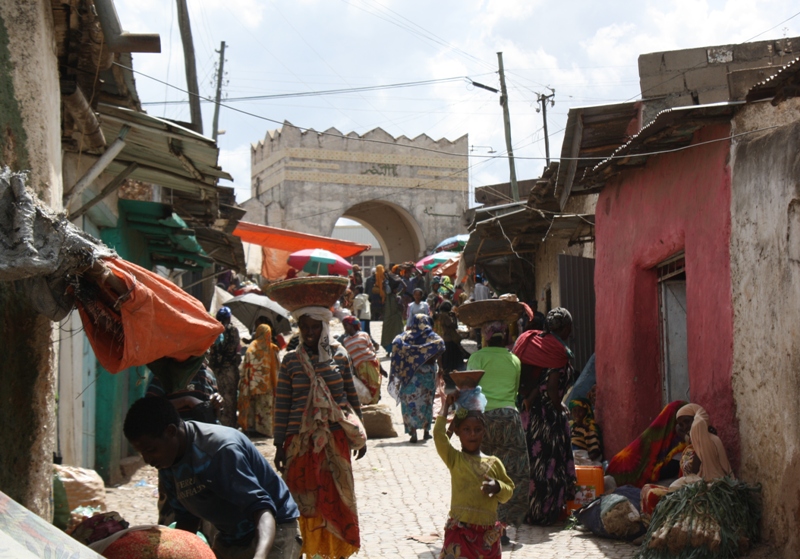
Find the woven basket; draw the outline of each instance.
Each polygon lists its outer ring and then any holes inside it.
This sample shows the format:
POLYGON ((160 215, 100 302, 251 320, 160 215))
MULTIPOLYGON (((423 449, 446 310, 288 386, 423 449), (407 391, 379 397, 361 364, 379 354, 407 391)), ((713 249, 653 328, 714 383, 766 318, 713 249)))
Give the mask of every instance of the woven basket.
POLYGON ((349 283, 349 279, 345 277, 333 276, 312 276, 285 280, 271 284, 264 289, 265 294, 289 311, 294 311, 304 307, 313 306, 331 308, 345 292, 349 283))
POLYGON ((488 322, 499 321, 509 324, 519 319, 525 311, 522 303, 496 299, 490 299, 463 304, 455 309, 457 315, 459 320, 471 327, 479 327, 483 324, 488 322))
POLYGON ((475 388, 478 384, 486 372, 483 370, 470 370, 466 371, 454 371, 450 372, 450 376, 453 381, 460 390, 475 388))

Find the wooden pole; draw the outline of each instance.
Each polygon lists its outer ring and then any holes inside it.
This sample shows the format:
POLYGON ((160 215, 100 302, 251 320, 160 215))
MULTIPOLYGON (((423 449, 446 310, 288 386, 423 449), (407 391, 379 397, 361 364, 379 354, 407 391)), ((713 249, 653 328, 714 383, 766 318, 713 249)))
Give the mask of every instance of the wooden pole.
POLYGON ((195 55, 188 9, 186 0, 176 0, 178 20, 184 54, 185 68, 187 87, 189 98, 191 121, 192 129, 198 133, 203 134, 203 129, 195 55))
POLYGON ((221 95, 223 75, 224 75, 224 67, 226 43, 222 40, 219 52, 220 56, 218 69, 216 91, 215 104, 212 128, 212 137, 216 142, 218 135, 218 128, 220 108, 221 95))
POLYGON ((511 137, 510 118, 508 103, 508 98, 505 80, 502 52, 497 52, 501 90, 500 104, 503 108, 503 113, 506 145, 510 170, 510 182, 512 195, 514 202, 519 202, 519 192, 515 167, 511 137))

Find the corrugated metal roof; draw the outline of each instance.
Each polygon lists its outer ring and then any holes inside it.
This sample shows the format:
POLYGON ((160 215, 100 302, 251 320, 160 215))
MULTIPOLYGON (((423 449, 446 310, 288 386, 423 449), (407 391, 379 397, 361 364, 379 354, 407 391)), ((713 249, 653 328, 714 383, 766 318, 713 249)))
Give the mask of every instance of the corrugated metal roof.
POLYGON ((719 103, 678 107, 667 109, 659 112, 653 120, 627 142, 616 149, 611 156, 590 168, 586 168, 582 177, 575 179, 576 183, 580 182, 582 191, 600 190, 606 179, 625 167, 643 165, 652 153, 684 147, 690 144, 696 131, 707 125, 722 122, 729 122, 736 106, 742 105, 745 101, 731 101, 719 103))
POLYGON ((217 181, 221 178, 232 180, 231 176, 218 166, 218 148, 213 140, 169 121, 124 108, 105 104, 98 104, 98 111, 104 135, 109 143, 113 142, 123 126, 127 125, 131 128, 125 139, 126 146, 109 167, 109 172, 119 173, 131 162, 139 162, 139 168, 131 175, 134 179, 193 194, 202 199, 215 192, 217 181))
POLYGON ((789 84, 794 81, 796 86, 800 76, 800 57, 797 57, 776 71, 776 73, 752 87, 748 92, 746 98, 747 101, 753 101, 775 97, 779 89, 789 84))
POLYGON ((569 195, 577 189, 573 184, 576 177, 581 177, 586 169, 595 165, 597 160, 592 158, 608 156, 623 143, 631 138, 632 128, 638 128, 639 113, 641 102, 626 102, 614 104, 585 107, 577 107, 569 109, 568 118, 561 153, 561 160, 555 183, 555 195, 563 209, 569 195))

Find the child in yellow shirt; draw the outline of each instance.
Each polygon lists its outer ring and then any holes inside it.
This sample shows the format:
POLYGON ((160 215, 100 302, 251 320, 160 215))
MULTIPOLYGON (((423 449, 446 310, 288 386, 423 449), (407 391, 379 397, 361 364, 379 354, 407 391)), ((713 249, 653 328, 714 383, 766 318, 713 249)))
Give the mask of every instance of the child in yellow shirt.
POLYGON ((455 393, 448 396, 440 393, 441 411, 434 424, 433 437, 437 451, 451 472, 451 503, 448 520, 445 527, 444 543, 440 558, 455 557, 470 559, 502 559, 502 550, 500 542, 503 526, 497 520, 497 505, 509 501, 514 489, 514 484, 507 474, 501 460, 496 457, 481 454, 480 449, 485 431, 485 419, 482 410, 458 409, 453 424, 453 431, 460 438, 462 450, 458 451, 451 444, 446 431, 447 411, 456 398, 455 393))

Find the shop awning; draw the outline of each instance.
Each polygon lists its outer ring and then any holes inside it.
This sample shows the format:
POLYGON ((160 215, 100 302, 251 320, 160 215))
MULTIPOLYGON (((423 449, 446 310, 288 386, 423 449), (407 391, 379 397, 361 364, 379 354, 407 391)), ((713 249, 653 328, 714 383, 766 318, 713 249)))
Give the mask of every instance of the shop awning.
POLYGON ((300 250, 317 248, 327 250, 345 258, 350 258, 370 249, 372 245, 359 243, 315 235, 274 227, 240 221, 233 233, 243 241, 261 246, 263 251, 262 270, 262 275, 269 280, 278 280, 284 278, 290 269, 287 262, 289 254, 300 250))
POLYGON ((173 212, 171 206, 161 203, 119 199, 120 216, 126 221, 126 227, 138 231, 144 237, 149 255, 153 263, 170 268, 196 270, 210 267, 213 261, 198 242, 193 229, 188 228, 185 222, 173 212))

